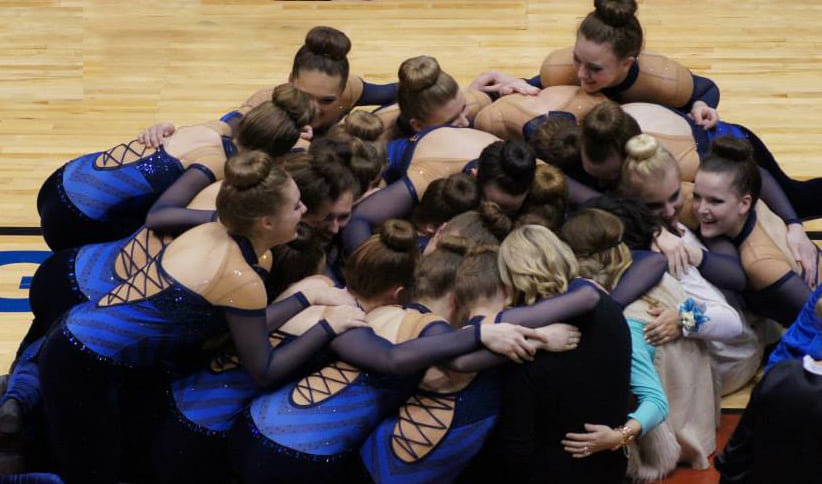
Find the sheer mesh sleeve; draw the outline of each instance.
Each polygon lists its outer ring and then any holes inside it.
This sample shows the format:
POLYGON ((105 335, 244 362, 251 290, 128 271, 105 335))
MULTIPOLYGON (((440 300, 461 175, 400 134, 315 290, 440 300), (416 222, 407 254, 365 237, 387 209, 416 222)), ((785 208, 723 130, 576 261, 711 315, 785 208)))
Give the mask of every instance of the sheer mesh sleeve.
POLYGON ((589 283, 578 279, 571 282, 568 291, 564 294, 544 299, 533 305, 511 308, 507 309, 498 315, 497 321, 515 324, 533 328, 541 327, 557 322, 566 322, 573 325, 569 320, 592 310, 600 300, 601 292, 589 283))
POLYGON ((350 254, 371 236, 373 227, 377 227, 385 221, 392 218, 406 218, 418 202, 417 194, 407 176, 401 179, 382 189, 365 199, 354 210, 350 221, 343 231, 342 238, 345 251, 350 254))
POLYGON ((569 203, 573 206, 578 206, 593 198, 600 196, 602 194, 593 189, 566 175, 566 181, 568 189, 568 195, 569 203))
POLYGON ((360 98, 356 101, 355 106, 384 106, 396 103, 398 87, 398 83, 392 83, 379 85, 370 83, 363 81, 363 90, 360 98))
POLYGON ((694 84, 692 96, 689 100, 687 105, 680 108, 689 112, 695 102, 700 100, 704 102, 709 106, 715 109, 718 107, 720 96, 720 92, 718 86, 711 79, 692 74, 694 84))
POLYGON ((543 88, 541 81, 541 76, 542 75, 538 74, 533 77, 525 80, 529 85, 536 87, 540 89, 544 89, 543 88))
POLYGON ((758 168, 762 179, 762 184, 760 197, 768 206, 771 210, 787 223, 798 223, 800 220, 795 210, 787 196, 776 180, 768 171, 761 167, 758 168))
POLYGON ((762 290, 746 293, 745 298, 749 308, 754 312, 775 320, 785 327, 789 327, 797 317, 805 303, 812 294, 811 290, 800 277, 793 272, 789 272, 775 283, 762 290))
POLYGON ((729 240, 717 238, 704 242, 709 250, 703 250, 703 260, 697 268, 703 277, 718 288, 740 292, 746 288, 747 278, 739 256, 738 249, 729 240))
POLYGON ((146 219, 146 226, 150 229, 165 233, 176 235, 198 225, 213 221, 216 215, 216 211, 210 210, 198 210, 185 208, 199 192, 215 181, 215 177, 210 170, 202 165, 194 164, 189 167, 158 199, 151 208, 146 219))
POLYGON ((264 317, 260 314, 244 314, 236 312, 225 312, 227 318, 233 341, 244 366, 258 385, 267 386, 280 383, 287 379, 317 352, 334 338, 335 334, 328 324, 323 320, 288 344, 274 349, 270 344, 268 337, 269 331, 264 317))
POLYGON ((310 305, 309 301, 305 297, 302 292, 298 292, 293 295, 280 301, 275 302, 269 305, 266 309, 266 323, 268 332, 274 331, 278 329, 290 319, 299 313, 310 305))
POLYGON ((415 373, 440 362, 477 349, 480 343, 476 339, 475 333, 472 329, 455 330, 444 322, 435 322, 428 325, 418 338, 396 345, 374 333, 371 328, 359 328, 348 331, 335 338, 330 347, 345 361, 364 370, 393 375, 402 375, 415 373))
POLYGON ((661 254, 652 251, 632 250, 633 262, 625 272, 612 292, 611 297, 619 304, 624 307, 641 297, 660 281, 667 268, 667 258, 661 254))

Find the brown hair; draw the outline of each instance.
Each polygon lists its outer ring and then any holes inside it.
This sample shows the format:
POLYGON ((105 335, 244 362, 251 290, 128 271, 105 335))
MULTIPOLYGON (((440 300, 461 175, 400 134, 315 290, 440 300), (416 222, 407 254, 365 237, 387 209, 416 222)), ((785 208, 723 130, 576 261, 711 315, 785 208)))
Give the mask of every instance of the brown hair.
POLYGON ((308 96, 289 84, 278 85, 274 90, 271 101, 266 101, 249 111, 240 121, 237 132, 236 141, 243 149, 264 151, 270 155, 276 157, 285 154, 295 145, 299 138, 301 128, 311 122, 315 114, 314 104, 308 96))
POLYGON ((337 151, 343 163, 347 166, 358 181, 360 188, 360 193, 364 193, 370 189, 372 184, 381 174, 387 162, 387 156, 385 143, 377 138, 384 132, 384 123, 377 115, 361 110, 350 112, 343 123, 333 126, 324 138, 330 140, 344 144, 344 148, 339 152, 340 145, 336 143, 329 144, 328 148, 337 151))
POLYGON ((700 164, 699 171, 714 173, 728 173, 732 175, 731 186, 740 197, 750 194, 752 198, 751 207, 759 200, 762 184, 762 178, 757 164, 753 157, 753 149, 749 141, 733 137, 728 134, 714 139, 708 154, 700 164))
POLYGON ((464 173, 457 173, 444 178, 435 179, 426 189, 419 203, 414 209, 412 220, 420 230, 427 224, 437 227, 457 215, 477 207, 480 200, 480 194, 473 177, 464 173))
POLYGON ((278 167, 272 157, 262 151, 244 151, 230 158, 226 163, 224 180, 217 195, 216 204, 218 216, 221 222, 232 233, 245 236, 250 236, 257 218, 274 214, 280 210, 285 202, 285 190, 292 179, 282 168, 278 167))
POLYGON ((458 267, 464 256, 473 244, 470 240, 459 236, 445 235, 438 241, 436 250, 422 258, 418 264, 415 273, 414 298, 438 298, 444 295, 454 288, 455 277, 458 267))
POLYGON ((481 245, 471 248, 463 259, 457 270, 454 286, 456 304, 459 313, 466 318, 470 313, 470 307, 478 301, 493 297, 503 286, 499 271, 498 260, 499 247, 495 245, 481 245))
POLYGON ((617 153, 620 157, 624 156, 625 145, 629 139, 641 133, 641 129, 635 119, 627 113, 616 103, 612 101, 605 101, 594 107, 582 122, 581 145, 591 162, 595 164, 601 163, 612 153, 617 153))
POLYGON ((343 90, 347 82, 349 74, 349 64, 347 55, 351 48, 351 41, 344 33, 334 28, 325 26, 318 26, 313 28, 307 33, 304 44, 299 49, 294 58, 291 74, 292 78, 298 78, 301 70, 315 70, 331 76, 340 76, 340 90, 343 90))
POLYGON ((558 229, 564 220, 568 195, 568 189, 565 176, 558 168, 548 165, 538 165, 532 186, 521 209, 517 221, 517 225, 524 225, 522 218, 529 218, 534 221, 539 220, 538 224, 543 225, 552 230, 558 229))
POLYGON ((603 210, 592 208, 586 208, 578 211, 571 215, 563 226, 560 233, 561 237, 571 248, 578 259, 580 276, 595 280, 609 290, 613 290, 623 273, 630 267, 632 260, 631 252, 622 241, 624 226, 618 217, 603 210))
POLYGON ((272 270, 266 279, 266 289, 269 300, 273 300, 290 285, 307 277, 321 272, 319 266, 325 259, 325 254, 320 240, 314 229, 308 224, 300 222, 297 227, 297 238, 287 243, 277 245, 271 249, 272 257, 272 270))
POLYGON ((630 57, 637 57, 641 52, 643 45, 643 30, 636 16, 637 4, 635 0, 594 0, 595 10, 589 13, 581 23, 576 33, 583 35, 588 40, 599 44, 610 43, 617 59, 621 60, 630 57))
POLYGON ((481 203, 477 210, 468 211, 454 217, 446 223, 446 231, 450 234, 456 234, 469 239, 477 244, 488 245, 497 245, 506 237, 513 227, 513 222, 500 208, 496 203, 487 201, 481 203))
POLYGON ((580 166, 580 143, 581 129, 575 122, 565 118, 552 118, 539 125, 529 142, 537 157, 549 164, 562 168, 580 166))
POLYGON ((361 245, 347 260, 344 267, 344 277, 350 290, 363 298, 370 298, 380 295, 396 286, 413 287, 414 272, 419 256, 416 233, 412 225, 405 220, 391 219, 386 221, 377 233, 361 245))
POLYGON ((408 120, 413 118, 422 121, 427 120, 433 112, 457 96, 459 90, 459 86, 452 76, 442 71, 436 59, 429 56, 419 56, 405 60, 401 65, 398 72, 399 80, 397 98, 401 114, 408 120))
POLYGON ((313 214, 326 204, 336 202, 340 197, 349 192, 356 198, 359 186, 352 173, 346 167, 335 161, 318 159, 309 153, 300 153, 287 157, 284 167, 294 179, 301 193, 302 202, 306 206, 308 214, 313 214))

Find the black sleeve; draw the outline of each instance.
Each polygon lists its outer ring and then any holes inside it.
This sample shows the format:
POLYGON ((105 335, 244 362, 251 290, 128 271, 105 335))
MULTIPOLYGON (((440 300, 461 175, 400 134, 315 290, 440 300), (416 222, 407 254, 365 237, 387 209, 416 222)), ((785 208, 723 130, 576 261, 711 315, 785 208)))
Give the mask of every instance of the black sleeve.
POLYGON ((418 338, 396 345, 377 335, 369 328, 359 328, 348 331, 335 338, 330 347, 345 361, 364 370, 393 375, 413 374, 433 365, 478 348, 480 344, 474 329, 453 330, 446 322, 431 323, 418 338))
POLYGON ((373 228, 392 218, 404 218, 409 215, 418 202, 417 195, 410 181, 406 176, 401 179, 378 191, 364 200, 354 209, 350 220, 342 233, 343 246, 346 253, 351 254, 364 242, 371 236, 373 228))
POLYGON ((569 320, 592 310, 599 301, 601 294, 595 287, 589 284, 579 284, 569 289, 567 293, 544 299, 533 305, 506 309, 497 317, 498 321, 520 325, 532 328, 536 328, 559 322, 567 322, 571 324, 569 320))
POLYGON ((715 109, 718 107, 720 96, 720 92, 718 86, 711 79, 693 74, 692 74, 694 85, 692 95, 687 104, 678 109, 688 112, 692 109, 694 103, 700 100, 704 102, 709 106, 715 109))
POLYGON ((396 103, 397 99, 398 83, 392 83, 379 85, 370 83, 363 81, 363 90, 359 99, 355 102, 355 106, 384 106, 396 103))
POLYGON ((215 181, 213 173, 203 165, 193 164, 161 195, 148 212, 146 220, 147 228, 168 234, 177 235, 195 226, 215 220, 216 210, 197 210, 185 208, 199 192, 215 181))
POLYGON ((667 258, 663 255, 652 251, 632 250, 633 263, 623 274, 618 283, 611 293, 611 297, 624 308, 642 296, 659 282, 667 269, 667 258))
POLYGON ((742 266, 737 248, 728 240, 721 237, 704 242, 709 250, 703 250, 703 260, 697 268, 703 277, 718 288, 739 292, 743 291, 747 284, 747 277, 742 266))
POLYGON ((601 193, 566 175, 565 177, 568 189, 568 195, 569 203, 573 206, 578 206, 593 198, 600 196, 601 193))
POLYGON ((762 183, 760 198, 767 204, 769 208, 788 224, 793 223, 799 223, 800 219, 790 201, 780 185, 768 171, 761 167, 759 167, 762 183))
POLYGON ((280 301, 272 303, 267 307, 265 313, 268 332, 274 331, 278 329, 289 320, 311 304, 309 302, 301 292, 298 292, 293 295, 280 301))
POLYGON ((539 73, 537 75, 525 80, 529 85, 536 87, 540 89, 544 89, 543 88, 541 81, 541 77, 539 73))
POLYGON ((745 299, 750 309, 754 312, 775 320, 785 327, 791 326, 807 301, 810 297, 812 292, 803 279, 793 272, 789 272, 776 282, 767 288, 758 291, 745 294, 745 299))
POLYGON ((534 364, 525 364, 510 367, 501 379, 501 408, 493 440, 491 444, 494 458, 499 461, 501 474, 509 482, 532 482, 534 476, 531 475, 532 460, 536 446, 536 433, 535 422, 539 407, 536 395, 536 384, 531 371, 534 364))
POLYGON ((328 323, 323 320, 288 344, 274 349, 270 344, 268 338, 269 331, 267 327, 265 318, 262 312, 245 312, 226 310, 226 317, 234 344, 245 367, 259 386, 275 385, 286 380, 320 349, 332 340, 335 335, 328 323))

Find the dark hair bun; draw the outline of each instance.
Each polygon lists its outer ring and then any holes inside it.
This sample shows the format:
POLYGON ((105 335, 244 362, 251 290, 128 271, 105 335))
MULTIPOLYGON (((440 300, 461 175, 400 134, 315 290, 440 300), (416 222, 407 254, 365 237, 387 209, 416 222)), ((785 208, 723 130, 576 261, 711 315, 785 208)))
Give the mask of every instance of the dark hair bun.
POLYGON ((339 61, 346 60, 346 57, 351 48, 351 41, 344 33, 334 28, 326 26, 318 26, 311 29, 306 36, 305 41, 305 45, 313 54, 322 56, 339 61))
POLYGON ((712 142, 710 150, 712 154, 733 161, 746 161, 753 158, 753 149, 750 143, 746 140, 726 135, 718 137, 712 142))
POLYGON ((497 239, 501 241, 510 233, 513 228, 513 220, 507 215, 503 211, 497 203, 488 201, 484 201, 480 205, 478 210, 483 221, 487 228, 497 239))
POLYGON ((406 252, 418 250, 417 245, 417 234, 412 224, 408 221, 397 219, 388 219, 382 226, 380 233, 380 239, 385 246, 398 252, 406 252))
POLYGON ((637 4, 635 0, 595 0, 594 3, 597 15, 601 18, 603 22, 613 27, 620 27, 629 23, 635 16, 637 9, 637 4))
POLYGON ((436 84, 441 72, 440 66, 435 58, 428 56, 418 56, 404 61, 401 65, 398 73, 400 89, 410 92, 416 92, 424 90, 436 84))
POLYGON ((261 151, 249 151, 240 153, 227 160, 225 168, 225 184, 241 191, 253 188, 266 179, 275 167, 275 162, 269 155, 261 151))

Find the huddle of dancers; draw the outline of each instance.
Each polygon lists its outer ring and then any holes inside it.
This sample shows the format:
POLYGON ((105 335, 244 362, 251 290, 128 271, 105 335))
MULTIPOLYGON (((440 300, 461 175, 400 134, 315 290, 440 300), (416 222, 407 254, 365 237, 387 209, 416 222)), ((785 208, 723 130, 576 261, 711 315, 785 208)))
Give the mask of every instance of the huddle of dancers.
POLYGON ((19 437, 29 473, 16 482, 385 482, 610 482, 659 480, 680 464, 703 470, 716 449, 719 398, 749 383, 763 362, 765 345, 776 345, 750 406, 716 466, 728 482, 797 482, 820 478, 819 398, 822 381, 822 332, 817 247, 807 238, 800 221, 821 216, 820 179, 797 181, 786 176, 762 141, 746 127, 718 119, 719 87, 664 56, 645 51, 634 0, 598 0, 579 26, 575 46, 553 51, 531 80, 490 70, 463 89, 429 56, 403 61, 397 83, 376 86, 348 72, 349 38, 332 27, 313 27, 296 55, 287 83, 260 91, 218 120, 180 128, 165 122, 147 129, 138 139, 68 161, 45 181, 36 200, 44 237, 54 254, 38 268, 29 292, 34 319, 19 349, 0 406, 0 429, 19 437))

